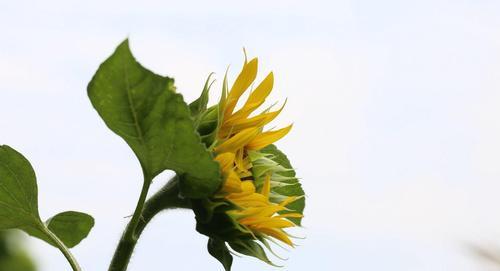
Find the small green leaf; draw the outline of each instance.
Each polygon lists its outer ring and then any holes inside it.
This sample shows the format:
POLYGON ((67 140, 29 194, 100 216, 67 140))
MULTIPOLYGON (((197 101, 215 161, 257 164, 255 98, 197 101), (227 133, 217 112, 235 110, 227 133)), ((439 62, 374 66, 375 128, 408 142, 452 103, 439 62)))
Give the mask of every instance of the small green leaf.
POLYGON ((67 212, 59 214, 47 221, 46 226, 41 220, 38 213, 37 192, 37 185, 34 171, 28 160, 22 155, 10 147, 5 145, 0 147, 0 207, 0 230, 5 229, 21 229, 30 235, 41 239, 52 245, 57 246, 47 232, 49 230, 53 233, 69 247, 73 247, 86 237, 92 227, 94 222, 92 217, 86 214, 75 212, 67 212))
POLYGON ((70 248, 74 247, 79 244, 82 240, 86 238, 94 225, 94 219, 89 215, 84 213, 72 211, 68 211, 66 212, 60 213, 53 217, 49 219, 46 223, 49 229, 61 239, 66 246, 70 248))
POLYGON ((167 169, 174 170, 180 177, 180 188, 183 195, 190 198, 202 198, 211 195, 217 191, 222 181, 220 176, 218 164, 213 159, 211 154, 201 142, 200 137, 196 131, 190 110, 180 94, 175 93, 174 80, 168 77, 160 76, 146 69, 135 60, 129 48, 128 40, 125 40, 107 60, 101 65, 88 86, 88 95, 93 105, 108 127, 125 140, 137 156, 146 175, 151 179, 167 169))
POLYGON ((224 267, 225 271, 230 271, 231 269, 233 258, 231 254, 224 241, 222 241, 218 239, 209 238, 208 244, 207 247, 210 254, 219 261, 221 262, 224 267))
POLYGON ((23 156, 9 146, 4 145, 0 147, 0 229, 7 229, 23 227, 36 227, 40 221, 38 210, 37 195, 37 187, 35 173, 28 160, 23 156))
MULTIPOLYGON (((286 206, 289 210, 280 212, 283 213, 297 212, 303 214, 305 207, 305 202, 304 191, 299 181, 296 177, 296 174, 294 170, 290 170, 279 173, 286 177, 293 177, 286 186, 273 188, 273 191, 285 196, 296 196, 302 197, 286 206)), ((278 149, 275 145, 270 145, 260 151, 266 153, 274 155, 270 158, 284 167, 288 169, 293 169, 290 162, 285 154, 278 149)), ((301 225, 301 218, 287 218, 298 225, 301 225)))

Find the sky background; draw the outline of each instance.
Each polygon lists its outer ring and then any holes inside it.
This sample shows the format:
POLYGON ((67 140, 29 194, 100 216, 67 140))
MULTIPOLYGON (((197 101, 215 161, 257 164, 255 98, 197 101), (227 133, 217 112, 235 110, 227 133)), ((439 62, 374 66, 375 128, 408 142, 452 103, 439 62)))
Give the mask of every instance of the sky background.
MULTIPOLYGON (((133 53, 142 64, 157 73, 174 77, 179 90, 189 102, 198 95, 208 74, 216 71, 217 82, 212 93, 215 102, 225 69, 230 64, 230 78, 235 78, 243 60, 242 47, 246 48, 250 56, 259 56, 259 79, 272 70, 275 74, 275 89, 269 102, 289 100, 275 127, 294 122, 293 131, 277 145, 290 157, 308 195, 304 224, 299 234, 308 237, 295 250, 279 252, 289 258, 282 269, 273 268, 251 258, 235 258, 234 270, 278 270, 407 271, 414 270, 443 271, 499 270, 472 254, 470 245, 480 245, 500 252, 500 119, 500 2, 495 0, 455 1, 436 0, 406 1, 189 1, 2 1, 0 8, 0 144, 8 144, 23 153, 33 163, 38 179, 40 212, 44 219, 64 210, 76 210, 93 214, 97 223, 89 237, 73 250, 85 270, 105 270, 139 194, 142 177, 138 162, 125 142, 106 128, 87 98, 86 87, 99 64, 107 58, 121 41, 129 37, 133 53)), ((222 270, 222 266, 206 252, 206 237, 196 233, 193 213, 187 211, 174 211, 158 216, 145 231, 128 270, 222 270)), ((25 238, 42 271, 69 270, 68 265, 58 251, 37 240, 25 238)), ((152 192, 166 182, 169 172, 156 178, 152 192)))

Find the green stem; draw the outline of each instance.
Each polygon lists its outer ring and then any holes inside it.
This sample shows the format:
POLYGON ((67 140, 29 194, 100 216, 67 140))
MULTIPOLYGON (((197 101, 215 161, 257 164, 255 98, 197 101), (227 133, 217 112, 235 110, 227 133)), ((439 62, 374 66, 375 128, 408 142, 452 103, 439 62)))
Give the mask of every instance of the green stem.
POLYGON ((49 237, 49 239, 53 241, 56 246, 62 253, 68 261, 70 264, 73 271, 81 271, 81 269, 78 263, 75 258, 70 251, 62 241, 51 231, 47 228, 47 226, 42 223, 41 222, 39 229, 49 237))
POLYGON ((136 229, 141 217, 141 216, 152 179, 144 170, 144 180, 141 193, 139 198, 133 215, 124 232, 120 241, 120 244, 123 244, 123 249, 118 249, 116 250, 109 268, 110 271, 121 270, 126 270, 129 261, 131 256, 131 250, 129 254, 127 247, 134 247, 138 239, 135 234, 136 229))
POLYGON ((125 231, 124 236, 127 240, 136 241, 137 239, 135 235, 135 230, 141 218, 141 216, 147 196, 152 180, 152 178, 148 177, 149 176, 145 174, 142 190, 133 215, 126 232, 125 231))
POLYGON ((188 200, 178 198, 179 192, 177 182, 178 182, 177 177, 173 177, 167 185, 154 195, 142 205, 140 214, 137 220, 132 219, 125 230, 124 234, 117 247, 109 268, 109 271, 125 271, 127 267, 135 247, 140 236, 147 225, 153 218, 157 214, 163 210, 175 208, 190 208, 190 204, 188 200), (127 238, 127 236, 131 236, 133 238, 127 238))

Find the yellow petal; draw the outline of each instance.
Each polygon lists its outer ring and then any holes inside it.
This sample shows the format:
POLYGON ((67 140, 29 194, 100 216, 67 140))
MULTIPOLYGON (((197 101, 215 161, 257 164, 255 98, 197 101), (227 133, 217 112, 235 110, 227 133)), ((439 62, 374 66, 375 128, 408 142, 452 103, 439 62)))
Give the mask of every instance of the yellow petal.
POLYGON ((223 82, 221 97, 219 102, 218 109, 218 126, 222 123, 226 106, 228 91, 228 86, 227 79, 229 68, 230 67, 228 67, 225 74, 223 82))
POLYGON ((233 111, 238 101, 241 96, 248 88, 256 78, 258 66, 258 61, 256 57, 249 62, 244 65, 242 70, 235 81, 227 97, 225 105, 225 109, 224 116, 230 115, 233 111))
POLYGON ((254 181, 244 181, 243 184, 243 190, 246 191, 252 191, 250 192, 255 193, 255 186, 253 182, 254 181))
POLYGON ((271 184, 270 185, 271 176, 268 174, 265 179, 261 192, 261 194, 265 196, 265 197, 269 199, 271 184))
POLYGON ((277 205, 270 205, 262 209, 261 212, 255 214, 255 216, 268 217, 270 217, 276 213, 285 209, 284 207, 277 205))
POLYGON ((224 153, 219 154, 215 157, 215 161, 217 161, 220 165, 222 172, 227 172, 232 169, 234 165, 235 155, 234 153, 226 152, 224 153))
POLYGON ((246 157, 244 159, 244 165, 246 170, 248 170, 252 168, 253 166, 252 162, 251 161, 248 156, 247 154, 246 157))
POLYGON ((259 229, 258 231, 275 238, 293 247, 293 244, 287 235, 284 231, 280 229, 268 228, 261 228, 263 229, 259 229))
POLYGON ((282 207, 286 206, 291 203, 298 199, 298 197, 294 196, 290 196, 292 197, 289 197, 280 203, 280 206, 284 206, 282 207))
POLYGON ((294 223, 288 220, 280 218, 273 217, 265 221, 263 221, 254 225, 257 228, 287 228, 296 226, 294 223))
POLYGON ((254 193, 249 195, 243 196, 233 196, 236 194, 230 194, 225 198, 231 201, 235 204, 241 207, 247 208, 250 207, 262 207, 267 205, 268 203, 267 199, 262 195, 257 193, 254 193))
POLYGON ((228 139, 214 149, 215 152, 218 153, 231 152, 235 153, 238 149, 242 148, 251 141, 258 135, 259 131, 259 129, 255 128, 250 128, 242 131, 238 133, 232 137, 228 139))
POLYGON ((238 223, 248 226, 255 226, 255 228, 257 224, 265 222, 269 220, 271 218, 267 217, 258 217, 250 216, 252 217, 248 217, 238 220, 238 223))
POLYGON ((244 157, 244 152, 243 148, 238 150, 237 150, 235 158, 235 162, 237 169, 241 172, 245 172, 247 171, 244 160, 243 155, 244 157))
POLYGON ((247 100, 246 104, 262 104, 265 100, 272 90, 274 83, 274 77, 273 72, 270 72, 266 78, 262 81, 256 89, 252 92, 247 100))
POLYGON ((249 150, 259 150, 277 141, 283 137, 291 130, 292 126, 293 125, 290 125, 286 127, 275 131, 271 131, 262 133, 255 137, 250 143, 245 146, 249 150))
POLYGON ((249 207, 243 210, 234 210, 228 211, 228 214, 244 217, 248 216, 252 216, 257 213, 258 213, 267 207, 249 207))
POLYGON ((271 120, 281 113, 285 106, 287 102, 287 100, 286 99, 281 108, 273 112, 268 112, 272 107, 272 106, 265 110, 261 113, 256 115, 255 117, 249 118, 247 120, 247 116, 242 116, 240 113, 240 116, 239 116, 235 114, 233 115, 224 122, 223 125, 228 126, 238 125, 237 124, 251 121, 255 119, 260 119, 258 118, 264 119, 271 118, 271 120))
POLYGON ((288 214, 283 214, 275 217, 284 218, 301 218, 305 217, 301 214, 297 213, 286 213, 288 214))
POLYGON ((244 197, 255 193, 255 187, 253 183, 253 181, 242 181, 241 184, 241 192, 239 193, 234 193, 227 196, 227 198, 235 199, 244 197))
POLYGON ((231 170, 226 177, 221 191, 227 193, 238 193, 242 192, 242 186, 241 188, 242 183, 240 179, 236 173, 232 170, 231 170))
POLYGON ((273 112, 264 113, 248 119, 234 119, 230 121, 225 122, 219 132, 219 136, 223 138, 229 135, 229 134, 233 134, 245 129, 253 127, 260 128, 271 122, 273 120, 281 113, 286 103, 278 110, 273 112))
POLYGON ((235 118, 245 118, 249 116, 253 111, 263 104, 266 99, 271 92, 273 87, 274 81, 274 76, 272 72, 259 84, 259 85, 249 96, 246 102, 242 108, 232 115, 230 119, 235 118))
POLYGON ((241 211, 239 211, 239 215, 247 217, 269 217, 280 211, 285 210, 285 208, 281 206, 277 205, 267 205, 269 206, 259 207, 251 207, 241 211))

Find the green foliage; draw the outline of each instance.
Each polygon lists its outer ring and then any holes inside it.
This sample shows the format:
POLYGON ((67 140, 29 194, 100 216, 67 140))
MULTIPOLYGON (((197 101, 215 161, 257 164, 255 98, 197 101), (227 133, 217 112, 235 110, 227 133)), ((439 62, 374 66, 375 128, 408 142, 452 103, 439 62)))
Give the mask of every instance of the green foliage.
MULTIPOLYGON (((22 230, 31 235, 39 238, 61 249, 67 249, 59 247, 55 238, 59 238, 67 241, 73 246, 77 244, 88 235, 91 227, 73 228, 62 226, 64 220, 65 214, 79 214, 74 216, 75 220, 82 220, 85 216, 85 220, 93 220, 90 216, 82 213, 70 212, 57 215, 54 221, 48 221, 48 226, 41 221, 38 210, 38 199, 36 178, 33 168, 27 159, 9 146, 4 145, 0 147, 0 206, 0 230, 17 228, 22 230), (49 228, 52 223, 52 229, 49 228)), ((76 223, 80 225, 81 221, 76 223)))
MULTIPOLYGON (((260 151, 264 153, 272 154, 271 159, 279 164, 285 168, 291 169, 280 173, 281 176, 292 178, 286 181, 288 185, 273 188, 273 191, 279 194, 286 196, 296 196, 301 198, 287 205, 288 210, 283 211, 280 213, 287 213, 294 212, 302 214, 305 208, 305 194, 293 168, 291 164, 286 155, 282 152, 274 145, 270 145, 260 151)), ((297 225, 301 225, 302 218, 288 218, 297 225)))
MULTIPOLYGON (((213 194, 219 187, 222 181, 220 177, 218 164, 214 162, 211 154, 207 151, 195 129, 195 124, 188 106, 181 95, 176 93, 173 79, 155 74, 145 68, 135 60, 129 48, 128 42, 126 39, 107 60, 101 65, 88 86, 88 95, 94 107, 110 129, 124 139, 134 152, 139 160, 147 179, 152 179, 166 169, 174 170, 180 177, 180 188, 182 193, 189 198, 202 198, 213 194)), ((199 110, 205 104, 203 96, 199 106, 193 106, 195 111, 199 110)))

